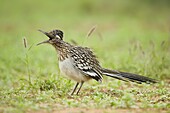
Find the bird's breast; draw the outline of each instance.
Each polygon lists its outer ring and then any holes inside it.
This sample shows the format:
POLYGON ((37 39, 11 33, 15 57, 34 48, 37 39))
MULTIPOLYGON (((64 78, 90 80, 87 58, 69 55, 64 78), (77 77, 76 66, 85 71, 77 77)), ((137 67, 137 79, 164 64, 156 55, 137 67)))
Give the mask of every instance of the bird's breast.
POLYGON ((83 75, 80 71, 79 69, 78 71, 78 69, 74 67, 73 62, 71 58, 68 58, 62 61, 59 61, 59 66, 61 74, 75 81, 80 82, 89 80, 89 77, 85 75, 83 75))

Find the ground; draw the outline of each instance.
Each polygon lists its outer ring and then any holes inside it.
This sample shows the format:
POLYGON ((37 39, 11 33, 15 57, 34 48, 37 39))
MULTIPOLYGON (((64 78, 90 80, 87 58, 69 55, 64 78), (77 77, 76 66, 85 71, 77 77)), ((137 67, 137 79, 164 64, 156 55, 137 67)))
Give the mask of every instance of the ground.
MULTIPOLYGON (((161 113, 159 112, 163 113, 166 113, 167 111, 168 110, 160 109, 151 109, 153 108, 145 109, 107 109, 109 108, 103 109, 87 109, 83 108, 85 109, 81 108, 65 108, 67 109, 58 110, 54 110, 51 112, 56 113, 88 113, 86 112, 91 113, 111 113, 115 112, 120 113, 141 113, 145 112, 146 113, 161 113)), ((46 112, 48 111, 30 111, 36 113, 41 113, 46 112)))

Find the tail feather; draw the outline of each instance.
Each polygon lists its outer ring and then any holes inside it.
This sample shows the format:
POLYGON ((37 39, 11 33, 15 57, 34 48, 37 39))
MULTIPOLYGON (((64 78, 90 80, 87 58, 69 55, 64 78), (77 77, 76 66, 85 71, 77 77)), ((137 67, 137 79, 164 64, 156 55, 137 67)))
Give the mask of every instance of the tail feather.
POLYGON ((135 74, 124 72, 116 71, 114 70, 104 69, 102 70, 103 74, 104 75, 108 76, 121 80, 126 81, 130 81, 139 83, 139 84, 144 82, 145 83, 157 83, 157 81, 151 78, 135 74))

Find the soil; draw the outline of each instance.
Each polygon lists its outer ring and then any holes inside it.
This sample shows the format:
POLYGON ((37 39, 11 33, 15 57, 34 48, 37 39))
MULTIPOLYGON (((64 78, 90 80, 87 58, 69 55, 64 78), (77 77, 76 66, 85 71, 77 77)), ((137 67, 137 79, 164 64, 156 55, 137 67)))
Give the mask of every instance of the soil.
MULTIPOLYGON (((170 109, 156 109, 152 108, 140 109, 109 109, 111 108, 103 109, 95 109, 79 108, 66 108, 64 109, 59 110, 55 109, 57 110, 54 109, 52 112, 50 111, 50 113, 167 113, 170 112, 170 109)), ((49 111, 41 110, 43 111, 39 110, 41 111, 31 111, 27 113, 45 113, 49 112, 49 111)))

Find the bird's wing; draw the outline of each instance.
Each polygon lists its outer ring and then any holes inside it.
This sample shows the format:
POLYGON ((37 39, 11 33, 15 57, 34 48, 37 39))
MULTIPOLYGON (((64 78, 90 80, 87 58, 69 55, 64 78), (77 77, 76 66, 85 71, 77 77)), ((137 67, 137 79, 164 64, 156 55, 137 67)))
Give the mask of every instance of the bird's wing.
POLYGON ((88 76, 98 81, 102 81, 102 77, 101 68, 99 63, 96 57, 93 53, 89 48, 85 48, 77 46, 75 47, 70 49, 70 55, 72 59, 74 67, 76 67, 79 71, 80 69, 80 72, 87 76, 88 76))

